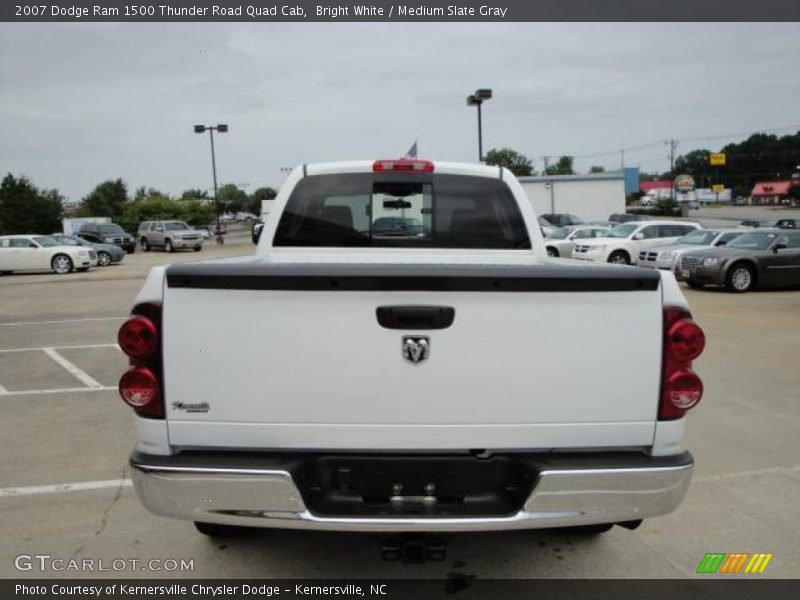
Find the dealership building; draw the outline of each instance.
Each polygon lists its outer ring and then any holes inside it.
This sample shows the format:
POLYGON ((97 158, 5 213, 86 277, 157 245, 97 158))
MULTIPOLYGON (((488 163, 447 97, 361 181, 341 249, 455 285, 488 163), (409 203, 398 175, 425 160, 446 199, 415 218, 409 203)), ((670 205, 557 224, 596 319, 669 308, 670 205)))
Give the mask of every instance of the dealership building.
POLYGON ((518 178, 538 215, 552 213, 566 213, 575 215, 586 221, 604 221, 613 213, 625 213, 626 187, 635 187, 638 191, 638 169, 626 169, 618 171, 579 175, 543 175, 523 177, 518 178))

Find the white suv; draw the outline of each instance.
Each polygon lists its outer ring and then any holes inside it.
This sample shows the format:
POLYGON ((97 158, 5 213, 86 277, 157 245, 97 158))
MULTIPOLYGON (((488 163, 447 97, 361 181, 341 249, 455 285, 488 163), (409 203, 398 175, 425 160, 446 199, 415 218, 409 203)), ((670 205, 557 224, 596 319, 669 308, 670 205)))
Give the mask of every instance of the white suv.
POLYGON ((680 221, 651 221, 637 221, 620 224, 609 231, 605 237, 592 239, 575 245, 573 252, 573 258, 598 262, 605 262, 630 265, 636 263, 641 249, 660 244, 669 244, 692 231, 703 228, 699 223, 680 221))

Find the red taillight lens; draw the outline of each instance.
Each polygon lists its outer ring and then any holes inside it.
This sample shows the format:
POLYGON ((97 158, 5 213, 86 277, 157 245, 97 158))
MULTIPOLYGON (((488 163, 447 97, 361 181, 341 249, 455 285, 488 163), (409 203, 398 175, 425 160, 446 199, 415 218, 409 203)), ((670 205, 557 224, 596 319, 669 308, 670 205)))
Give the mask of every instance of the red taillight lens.
POLYGON ((135 409, 138 413, 150 416, 162 416, 162 404, 159 400, 160 390, 159 382, 151 370, 145 367, 132 366, 121 378, 119 384, 119 391, 124 401, 135 409))
POLYGON ((693 321, 689 312, 684 307, 664 307, 664 341, 661 397, 658 414, 659 420, 673 420, 683 417, 685 412, 698 404, 703 394, 703 383, 691 367, 691 362, 701 354, 705 346, 705 336, 701 328, 693 321))
POLYGON ((689 369, 681 369, 670 376, 666 385, 666 394, 669 401, 676 409, 683 410, 687 410, 695 406, 701 399, 703 392, 703 385, 701 380, 694 372, 689 369))
POLYGON ((670 329, 668 335, 668 341, 670 349, 676 359, 680 361, 690 361, 698 357, 703 351, 705 344, 705 335, 701 328, 694 322, 688 319, 682 319, 674 324, 670 329))
POLYGON ((434 165, 431 161, 419 160, 412 160, 401 159, 397 160, 378 160, 373 163, 373 172, 398 172, 421 173, 430 173, 434 172, 434 165))
POLYGON ((120 328, 118 334, 118 343, 123 352, 131 358, 137 360, 141 360, 149 357, 153 355, 157 347, 157 329, 151 320, 144 316, 136 315, 128 319, 120 328))
POLYGON ((140 417, 164 419, 164 403, 162 382, 163 378, 163 369, 159 335, 162 322, 162 308, 160 303, 138 303, 134 308, 131 317, 123 323, 118 333, 119 347, 129 356, 131 367, 123 375, 119 383, 119 392, 125 403, 132 407, 140 417))

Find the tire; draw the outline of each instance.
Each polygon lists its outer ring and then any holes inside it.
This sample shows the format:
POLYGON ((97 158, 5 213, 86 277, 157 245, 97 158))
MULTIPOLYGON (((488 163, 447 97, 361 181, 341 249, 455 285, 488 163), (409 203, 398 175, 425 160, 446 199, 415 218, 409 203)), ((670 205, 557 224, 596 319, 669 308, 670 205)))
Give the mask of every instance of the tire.
POLYGON ((726 275, 725 282, 725 286, 728 291, 735 293, 742 293, 752 289, 755 283, 755 273, 752 267, 745 263, 740 263, 735 264, 730 267, 726 275))
POLYGON ((196 246, 192 249, 196 252, 198 252, 202 250, 202 246, 196 246))
POLYGON ((148 252, 152 249, 146 238, 142 238, 141 241, 142 248, 144 252, 148 252))
POLYGON ((249 534, 253 532, 253 528, 238 526, 198 522, 194 522, 194 525, 198 532, 213 538, 224 537, 235 537, 249 534))
POLYGON ((136 245, 134 244, 126 251, 130 254, 134 254, 136 250, 136 245))
POLYGON ((108 252, 102 251, 101 250, 98 254, 98 265, 104 267, 109 265, 112 261, 111 256, 108 252))
POLYGON ((170 253, 174 252, 174 248, 171 240, 167 239, 165 242, 165 246, 164 247, 166 252, 170 253))
POLYGON ((550 247, 546 247, 547 255, 550 257, 559 257, 559 255, 558 251, 554 248, 550 247))
POLYGON ((630 257, 626 251, 620 250, 612 252, 607 261, 608 263, 630 265, 631 261, 630 257))
POLYGON ((66 274, 72 271, 74 267, 72 259, 68 256, 64 254, 56 254, 51 261, 51 267, 54 273, 61 275, 66 274))

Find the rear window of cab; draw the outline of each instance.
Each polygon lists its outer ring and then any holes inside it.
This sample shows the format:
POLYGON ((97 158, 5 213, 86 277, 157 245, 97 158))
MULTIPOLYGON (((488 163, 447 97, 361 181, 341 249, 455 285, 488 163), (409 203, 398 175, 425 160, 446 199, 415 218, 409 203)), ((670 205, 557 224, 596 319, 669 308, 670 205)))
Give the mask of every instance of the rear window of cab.
POLYGON ((331 247, 415 247, 481 249, 530 249, 531 245, 521 212, 509 188, 502 180, 482 177, 438 174, 385 174, 360 173, 309 176, 298 182, 291 194, 279 222, 272 246, 331 247))

